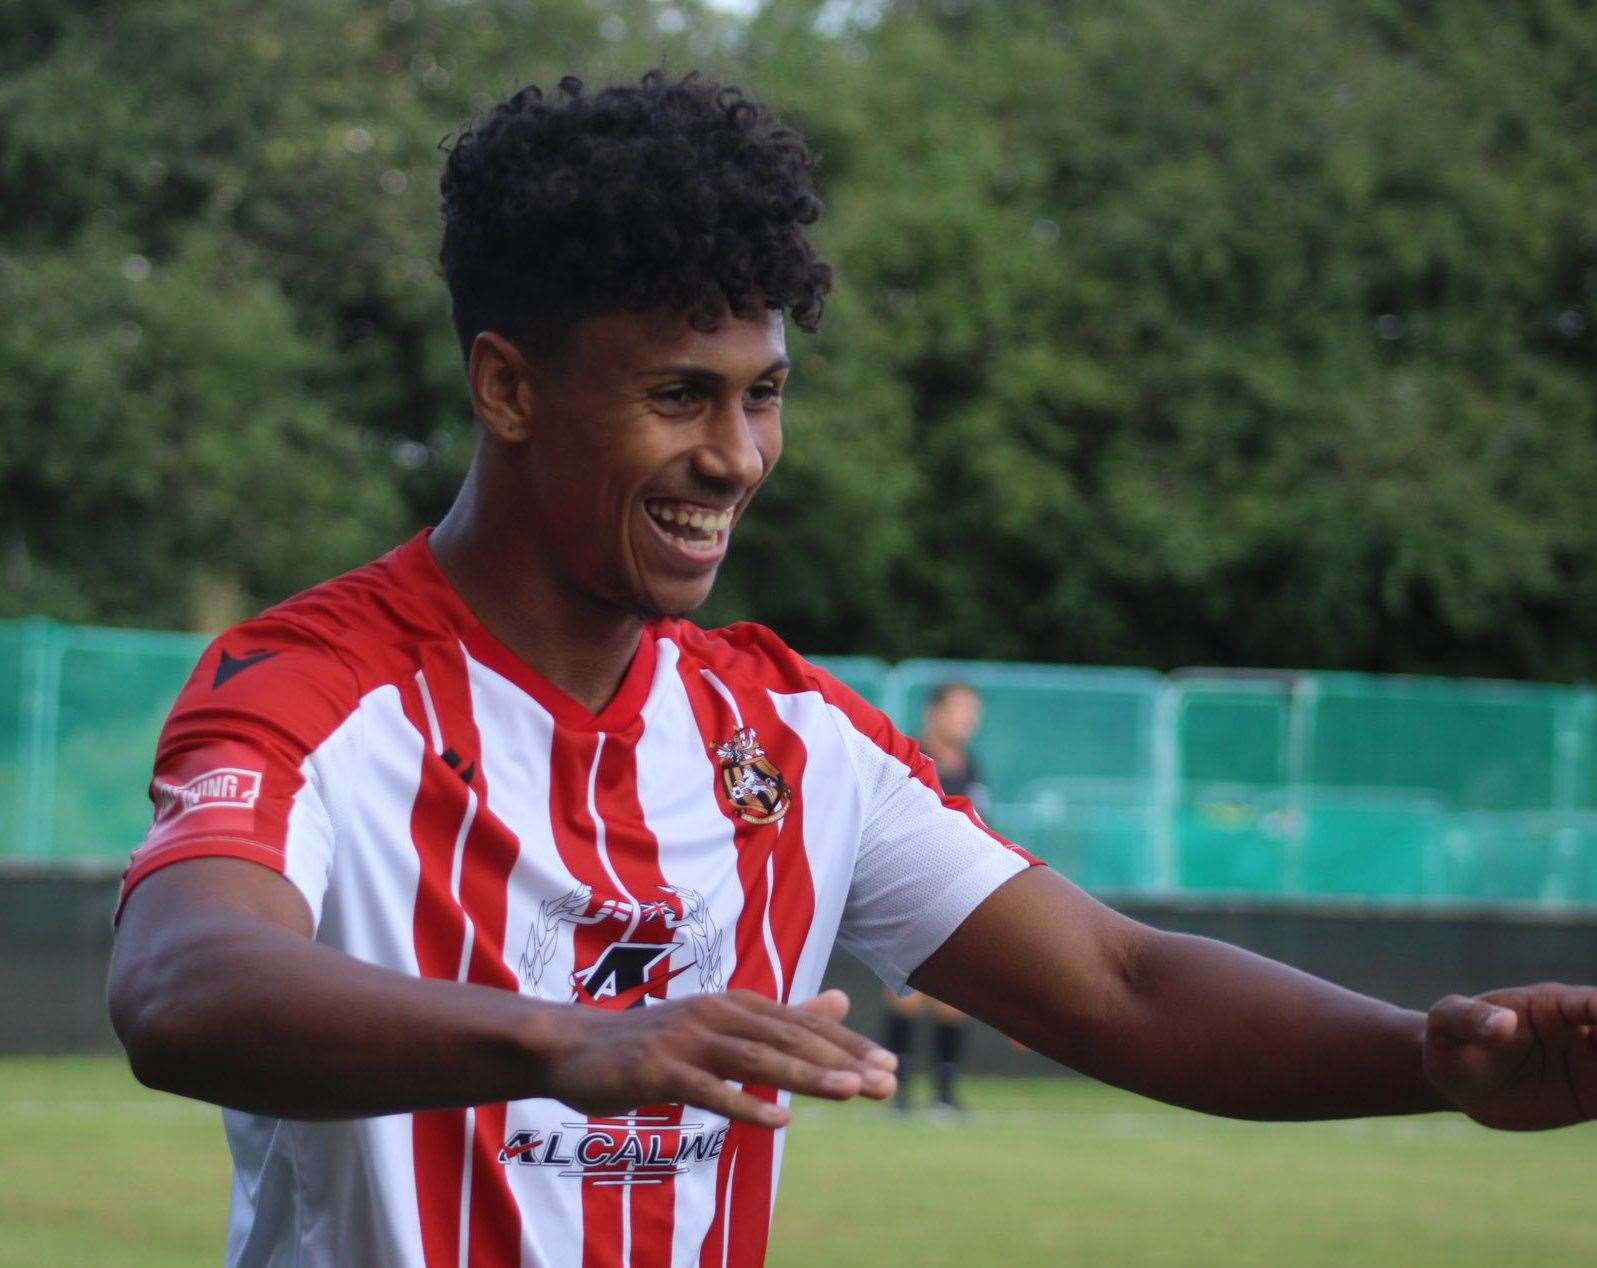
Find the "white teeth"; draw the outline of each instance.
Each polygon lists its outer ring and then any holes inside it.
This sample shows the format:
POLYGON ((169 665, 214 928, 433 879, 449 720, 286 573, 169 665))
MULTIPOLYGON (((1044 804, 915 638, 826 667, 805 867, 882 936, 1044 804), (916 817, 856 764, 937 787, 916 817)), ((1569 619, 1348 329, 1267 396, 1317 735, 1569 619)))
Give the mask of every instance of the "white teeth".
POLYGON ((686 509, 658 502, 646 503, 646 509, 668 532, 673 539, 693 549, 709 551, 716 546, 720 533, 730 528, 734 515, 732 508, 718 512, 695 509, 686 509))
POLYGON ((734 512, 730 509, 718 512, 681 509, 668 505, 650 504, 648 508, 651 514, 662 523, 718 532, 730 527, 734 512))

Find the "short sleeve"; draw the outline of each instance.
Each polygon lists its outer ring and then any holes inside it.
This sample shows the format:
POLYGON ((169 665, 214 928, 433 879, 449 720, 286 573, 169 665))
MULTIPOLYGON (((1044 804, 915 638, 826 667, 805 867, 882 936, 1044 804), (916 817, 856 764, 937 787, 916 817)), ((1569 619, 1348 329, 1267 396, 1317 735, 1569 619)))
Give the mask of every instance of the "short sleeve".
POLYGON ((264 619, 235 628, 208 648, 175 704, 160 736, 149 793, 153 810, 151 827, 124 874, 117 915, 138 883, 165 866, 197 857, 232 857, 258 863, 284 875, 303 895, 317 923, 332 864, 335 832, 326 743, 353 710, 352 677, 332 651, 286 622, 264 619))
POLYGON ((884 715, 846 688, 822 674, 822 689, 839 721, 860 786, 863 805, 861 838, 838 938, 842 945, 867 963, 893 989, 902 989, 907 979, 1001 883, 1040 861, 986 827, 968 798, 944 795, 930 759, 884 715))

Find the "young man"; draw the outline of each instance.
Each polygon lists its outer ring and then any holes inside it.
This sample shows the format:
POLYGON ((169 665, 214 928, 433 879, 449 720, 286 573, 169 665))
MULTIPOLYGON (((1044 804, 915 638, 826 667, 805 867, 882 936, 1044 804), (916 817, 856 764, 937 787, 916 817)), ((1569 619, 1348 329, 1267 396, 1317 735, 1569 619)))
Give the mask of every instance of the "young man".
POLYGON ((1459 1108, 1487 1124, 1524 1129, 1578 1122, 1597 1109, 1596 992, 1553 985, 1442 1001, 1426 1019, 1213 942, 1153 932, 1105 909, 942 797, 929 761, 882 716, 758 626, 703 632, 681 618, 706 598, 729 538, 780 453, 786 314, 813 328, 829 278, 803 233, 818 213, 805 145, 735 90, 657 76, 591 96, 569 80, 551 100, 525 89, 458 139, 446 163, 444 261, 480 436, 457 503, 436 530, 226 633, 207 651, 174 708, 156 755, 154 825, 127 873, 110 988, 111 1012, 137 1075, 150 1085, 222 1104, 237 1170, 227 1260, 237 1265, 669 1265, 761 1263, 791 1094, 891 1097, 893 1058, 839 1024, 847 1001, 814 992, 835 939, 878 968, 1087 1073, 1174 1103, 1249 1118, 1311 1118, 1459 1108))

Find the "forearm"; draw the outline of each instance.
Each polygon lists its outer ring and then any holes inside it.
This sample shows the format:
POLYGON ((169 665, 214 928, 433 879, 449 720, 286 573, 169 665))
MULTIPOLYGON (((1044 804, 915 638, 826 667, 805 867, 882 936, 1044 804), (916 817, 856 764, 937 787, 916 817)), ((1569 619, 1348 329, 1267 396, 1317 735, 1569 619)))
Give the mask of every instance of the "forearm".
POLYGON ((1226 1116, 1260 1119, 1317 1119, 1412 1113, 1446 1107, 1421 1070, 1425 1016, 1361 995, 1245 950, 1212 940, 1148 930, 1125 959, 1119 976, 1124 990, 1105 1015, 1077 1033, 1045 1036, 1041 1048, 1098 1077, 1167 1102, 1226 1116))
POLYGON ((267 920, 233 915, 189 922, 180 933, 147 945, 136 955, 117 954, 110 984, 113 1019, 140 1080, 159 1089, 256 1112, 297 1119, 353 1117, 503 1100, 539 1094, 545 1055, 561 1042, 562 1007, 534 1004, 513 992, 449 981, 418 979, 356 960, 267 920))
POLYGON ((312 940, 314 917, 298 891, 277 873, 242 860, 199 857, 152 872, 123 907, 109 986, 111 1018, 140 1080, 153 1087, 238 1108, 293 1119, 361 1117, 546 1096, 587 1114, 612 1115, 643 1105, 686 1103, 740 1121, 778 1128, 790 1112, 759 1091, 769 1087, 836 1100, 893 1095, 892 1056, 841 1025, 847 998, 831 991, 794 1008, 743 990, 702 995, 617 1011, 529 1000, 514 990, 419 978, 360 961, 312 940))
POLYGON ((1526 1130, 1568 1125, 1597 1115, 1597 989, 1546 984, 1476 997, 1447 996, 1423 1016, 1361 995, 1224 943, 1152 930, 1097 902, 1058 874, 1037 866, 1015 876, 996 889, 913 974, 910 984, 981 1019, 1048 1056, 1102 1080, 1174 1104, 1232 1117, 1282 1120, 1351 1117, 1456 1109, 1489 1126, 1526 1130))
POLYGON ((1310 1119, 1414 1112, 1445 1107, 1422 1073, 1424 1018, 1226 944, 1153 930, 1109 909, 1054 872, 1034 867, 1003 884, 911 977, 911 984, 981 1018, 1030 1047, 1106 1082, 1175 1104, 1235 1118, 1310 1119))

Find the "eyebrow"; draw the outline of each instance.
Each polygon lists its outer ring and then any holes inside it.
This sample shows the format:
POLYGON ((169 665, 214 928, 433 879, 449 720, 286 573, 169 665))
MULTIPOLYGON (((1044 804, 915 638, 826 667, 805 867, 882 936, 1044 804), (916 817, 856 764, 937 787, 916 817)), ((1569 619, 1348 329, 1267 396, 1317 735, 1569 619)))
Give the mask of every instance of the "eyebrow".
MULTIPOLYGON (((668 363, 639 371, 639 376, 680 377, 699 382, 719 384, 726 382, 726 376, 708 367, 693 363, 668 363)), ((758 379, 765 378, 791 367, 790 358, 783 356, 770 363, 754 377, 758 379)))

